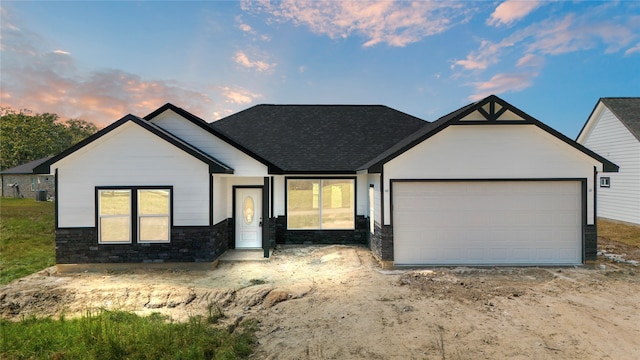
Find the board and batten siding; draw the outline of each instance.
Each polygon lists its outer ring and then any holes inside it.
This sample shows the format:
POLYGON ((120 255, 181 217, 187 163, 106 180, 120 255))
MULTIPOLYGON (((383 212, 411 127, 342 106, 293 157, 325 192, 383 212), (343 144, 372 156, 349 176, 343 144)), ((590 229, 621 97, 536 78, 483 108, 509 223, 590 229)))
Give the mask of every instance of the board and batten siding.
POLYGON ((594 194, 593 172, 594 166, 601 172, 602 164, 534 125, 452 125, 386 163, 384 167, 384 225, 391 224, 390 193, 390 179, 569 179, 587 179, 587 224, 594 224, 593 212, 594 194))
POLYGON ((209 226, 209 166, 204 163, 134 123, 130 122, 124 124, 68 156, 51 165, 52 171, 58 170, 58 226, 62 228, 71 227, 95 227, 96 206, 95 201, 95 188, 114 186, 173 186, 173 226, 209 226))
POLYGON ((598 176, 610 177, 610 188, 599 187, 597 192, 598 202, 598 216, 610 219, 640 224, 640 142, 605 105, 591 130, 586 134, 586 138, 582 141, 583 145, 619 166, 619 173, 603 173, 598 176))
POLYGON ((171 133, 200 150, 220 161, 234 170, 234 175, 239 176, 267 176, 268 170, 266 166, 238 149, 203 129, 171 110, 167 110, 151 120, 152 123, 171 133))

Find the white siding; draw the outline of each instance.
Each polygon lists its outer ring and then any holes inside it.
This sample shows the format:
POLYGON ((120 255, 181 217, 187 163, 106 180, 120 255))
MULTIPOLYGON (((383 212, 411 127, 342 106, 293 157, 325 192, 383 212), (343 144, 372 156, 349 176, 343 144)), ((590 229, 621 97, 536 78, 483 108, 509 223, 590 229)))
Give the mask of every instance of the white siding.
POLYGON ((587 224, 593 224, 593 175, 594 165, 600 172, 603 165, 583 153, 533 125, 467 125, 463 126, 451 126, 402 154, 384 165, 384 212, 385 224, 390 224, 390 208, 389 179, 502 179, 583 178, 587 180, 587 224))
POLYGON ((277 175, 273 177, 273 185, 274 193, 273 197, 274 205, 274 212, 273 217, 284 216, 286 211, 285 208, 286 207, 285 200, 285 175, 277 175))
POLYGON ((594 114, 594 122, 584 140, 580 139, 585 146, 614 163, 620 167, 618 173, 605 173, 599 175, 610 177, 610 188, 597 188, 598 205, 598 216, 606 218, 640 224, 640 142, 619 120, 608 108, 604 107, 600 111, 594 114))
POLYGON ((177 226, 205 226, 209 224, 209 178, 208 165, 195 158, 132 122, 128 122, 51 166, 52 170, 58 169, 58 218, 60 227, 95 227, 95 186, 173 186, 173 223, 177 226))
POLYGON ((229 144, 204 130, 171 110, 167 110, 153 119, 152 123, 175 135, 188 143, 234 169, 235 176, 267 176, 267 167, 261 163, 229 144))
POLYGON ((380 174, 368 174, 368 184, 374 186, 374 221, 381 225, 382 225, 382 218, 381 220, 382 213, 380 185, 380 174))

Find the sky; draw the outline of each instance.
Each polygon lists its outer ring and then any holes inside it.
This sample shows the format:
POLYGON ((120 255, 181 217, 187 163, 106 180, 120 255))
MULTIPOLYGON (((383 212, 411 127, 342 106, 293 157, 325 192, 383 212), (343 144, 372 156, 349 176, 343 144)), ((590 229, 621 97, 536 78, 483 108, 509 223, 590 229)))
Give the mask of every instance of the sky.
POLYGON ((81 118, 103 127, 130 113, 142 117, 168 102, 211 122, 257 104, 383 104, 430 122, 492 93, 571 138, 575 138, 600 97, 640 96, 640 1, 297 1, 293 0, 191 1, 1 1, 0 6, 0 105, 6 107, 58 114, 62 119, 81 118))

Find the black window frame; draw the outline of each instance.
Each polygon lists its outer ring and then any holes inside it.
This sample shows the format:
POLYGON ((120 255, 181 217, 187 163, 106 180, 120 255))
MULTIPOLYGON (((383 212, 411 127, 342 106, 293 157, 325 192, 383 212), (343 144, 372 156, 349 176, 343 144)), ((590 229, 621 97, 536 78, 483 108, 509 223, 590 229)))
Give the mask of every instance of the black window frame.
POLYGON ((101 245, 136 244, 164 244, 171 243, 171 230, 174 226, 174 190, 173 186, 157 186, 95 186, 95 201, 94 205, 95 213, 95 222, 97 243, 101 245), (130 241, 126 242, 102 242, 99 224, 100 219, 99 198, 101 190, 129 190, 131 195, 130 208, 130 241), (167 241, 139 241, 139 217, 138 210, 139 206, 138 199, 138 190, 169 190, 169 229, 167 241))

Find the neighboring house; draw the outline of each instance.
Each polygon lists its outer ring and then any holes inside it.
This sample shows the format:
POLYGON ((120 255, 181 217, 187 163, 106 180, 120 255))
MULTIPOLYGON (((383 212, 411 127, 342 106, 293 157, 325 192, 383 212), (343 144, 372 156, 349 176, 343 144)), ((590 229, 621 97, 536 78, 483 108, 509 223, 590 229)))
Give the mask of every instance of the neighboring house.
POLYGON ((51 158, 50 156, 30 162, 0 172, 0 181, 1 185, 0 196, 5 197, 10 197, 35 198, 39 191, 46 191, 46 196, 50 198, 55 196, 55 183, 54 176, 49 175, 35 174, 33 169, 51 158))
POLYGON ((577 138, 577 142, 602 155, 618 165, 620 169, 618 173, 610 174, 601 174, 598 179, 599 183, 597 190, 597 209, 599 217, 631 223, 640 225, 640 97, 628 97, 624 98, 600 98, 577 138))
POLYGON ((143 118, 128 115, 43 164, 37 171, 56 175, 58 188, 56 237, 57 263, 213 261, 227 249, 263 249, 266 257, 274 244, 367 244, 382 265, 575 265, 596 257, 596 234, 593 187, 598 171, 617 171, 617 166, 497 97, 489 96, 430 123, 384 106, 318 105, 258 105, 210 124, 169 103, 143 118))

